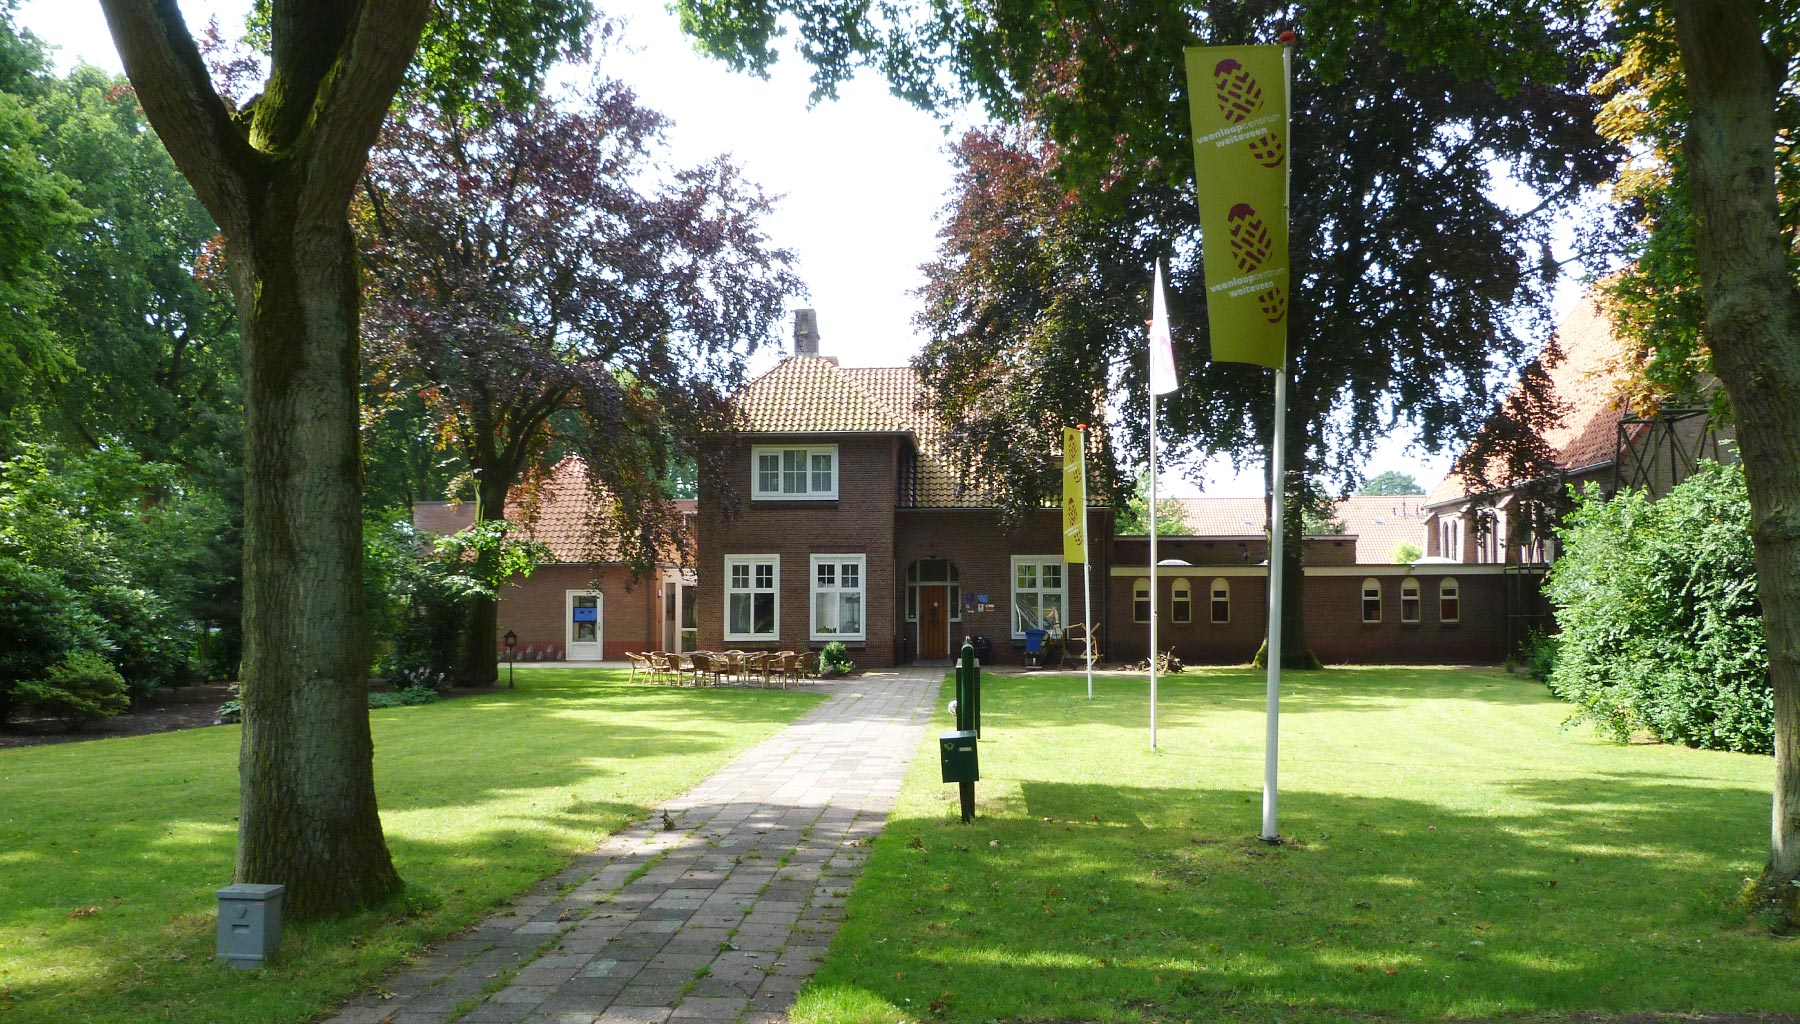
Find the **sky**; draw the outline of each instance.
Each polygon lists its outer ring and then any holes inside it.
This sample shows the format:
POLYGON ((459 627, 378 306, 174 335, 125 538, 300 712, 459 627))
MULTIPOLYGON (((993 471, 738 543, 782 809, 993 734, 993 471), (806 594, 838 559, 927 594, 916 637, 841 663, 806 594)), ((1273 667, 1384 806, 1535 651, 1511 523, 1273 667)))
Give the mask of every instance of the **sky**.
MULTIPOLYGON (((622 0, 602 6, 625 20, 624 47, 608 55, 602 69, 633 86, 641 102, 674 120, 668 135, 674 162, 689 165, 729 153, 750 178, 781 199, 765 226, 774 243, 794 250, 810 295, 795 305, 817 309, 822 352, 854 367, 905 364, 925 340, 913 326, 922 265, 935 255, 937 220, 954 177, 945 145, 970 119, 947 124, 896 99, 871 75, 842 86, 839 99, 808 107, 810 88, 803 62, 790 56, 777 64, 767 81, 731 72, 722 64, 696 54, 662 0, 622 0)), ((66 68, 81 60, 115 71, 122 70, 96 0, 27 0, 16 16, 19 24, 58 48, 59 67, 66 68)), ((1198 471, 1190 466, 1165 475, 1176 496, 1259 496, 1261 473, 1236 474, 1221 460, 1198 471)), ((1381 445, 1366 470, 1369 477, 1390 469, 1410 473, 1428 488, 1446 473, 1450 456, 1409 451, 1407 437, 1395 437, 1381 445)), ((215 15, 228 36, 240 28, 249 0, 185 0, 180 5, 194 31, 215 15)), ((779 355, 771 350, 752 369, 770 366, 779 355)))

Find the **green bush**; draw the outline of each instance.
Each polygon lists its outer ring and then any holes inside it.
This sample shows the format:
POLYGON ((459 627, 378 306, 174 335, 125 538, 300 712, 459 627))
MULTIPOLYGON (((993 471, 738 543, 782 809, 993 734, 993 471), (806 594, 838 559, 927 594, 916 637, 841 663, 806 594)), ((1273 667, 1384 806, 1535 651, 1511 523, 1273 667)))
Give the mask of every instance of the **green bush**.
POLYGON ((414 686, 391 692, 370 693, 368 703, 371 709, 421 705, 437 702, 441 697, 436 690, 428 686, 414 686))
POLYGON ((12 707, 21 700, 18 691, 28 681, 42 680, 52 667, 83 651, 99 654, 108 647, 103 624, 54 572, 36 567, 10 555, 0 554, 0 636, 8 639, 0 645, 0 724, 4 723, 12 707))
POLYGON ((1709 463, 1658 502, 1630 490, 1606 502, 1593 487, 1580 497, 1562 535, 1565 552, 1552 571, 1546 589, 1561 628, 1548 683, 1555 694, 1579 707, 1575 719, 1590 721, 1619 740, 1641 729, 1662 740, 1703 748, 1768 754, 1772 751, 1773 710, 1749 522, 1748 500, 1740 468, 1709 463))
POLYGON ((49 669, 44 678, 22 682, 18 688, 18 698, 62 721, 71 730, 77 729, 86 722, 114 716, 128 710, 129 700, 124 679, 103 657, 90 651, 78 651, 49 669))
POLYGON ((821 651, 818 664, 820 676, 837 677, 845 675, 855 668, 849 657, 847 648, 842 642, 833 641, 826 644, 821 651))
POLYGON ((1548 681, 1554 669, 1557 650, 1558 634, 1545 632, 1534 628, 1529 633, 1523 645, 1522 656, 1523 669, 1533 677, 1542 681, 1548 681))

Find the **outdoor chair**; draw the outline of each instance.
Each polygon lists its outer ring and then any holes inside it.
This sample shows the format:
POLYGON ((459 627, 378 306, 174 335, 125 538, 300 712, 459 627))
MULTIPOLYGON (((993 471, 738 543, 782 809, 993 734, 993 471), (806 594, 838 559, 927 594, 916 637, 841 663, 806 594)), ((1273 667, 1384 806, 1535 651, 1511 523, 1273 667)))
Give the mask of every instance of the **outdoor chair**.
POLYGON ((790 679, 798 683, 801 662, 804 660, 804 656, 795 652, 788 651, 779 653, 779 672, 783 690, 787 689, 790 679))
POLYGON ((648 652, 653 669, 652 682, 659 682, 668 681, 675 683, 679 683, 681 676, 679 657, 665 652, 648 652))
POLYGON ((701 685, 701 677, 705 676, 708 680, 708 685, 718 686, 723 671, 718 655, 702 652, 694 652, 688 655, 691 661, 696 685, 701 685))
POLYGON ((763 652, 755 652, 747 655, 745 663, 746 676, 760 677, 762 687, 767 688, 769 681, 769 660, 772 656, 763 652))
POLYGON ((747 667, 747 653, 737 649, 732 649, 725 652, 722 656, 725 660, 725 668, 727 676, 741 681, 744 677, 747 667))
POLYGON ((635 683, 640 671, 655 681, 655 669, 646 653, 638 652, 627 652, 626 656, 630 664, 631 673, 628 681, 635 683))

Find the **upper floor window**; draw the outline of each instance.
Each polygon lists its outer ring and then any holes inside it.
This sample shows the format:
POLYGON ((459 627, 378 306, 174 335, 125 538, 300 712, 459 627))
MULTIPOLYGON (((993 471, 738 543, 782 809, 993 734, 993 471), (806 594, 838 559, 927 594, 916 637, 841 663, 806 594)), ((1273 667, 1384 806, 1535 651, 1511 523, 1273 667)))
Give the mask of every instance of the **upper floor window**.
POLYGON ((1065 600, 1065 575, 1063 562, 1059 557, 1013 556, 1013 637, 1023 638, 1027 629, 1061 630, 1065 600))
POLYGON ((1374 578, 1365 578, 1362 585, 1362 621, 1366 623, 1379 623, 1382 619, 1382 602, 1380 582, 1374 578))
POLYGON ((758 500, 829 500, 838 498, 838 449, 835 445, 796 447, 758 445, 753 447, 753 475, 752 498, 758 500))
POLYGON ((1401 622, 1406 623, 1417 623, 1421 621, 1421 588, 1418 580, 1413 577, 1406 577, 1401 584, 1401 622))
POLYGON ((724 634, 727 640, 775 639, 779 632, 779 555, 726 555, 726 624, 724 634))
POLYGON ((1172 618, 1174 623, 1181 624, 1192 623, 1191 598, 1191 589, 1189 581, 1179 578, 1174 581, 1172 591, 1172 618))
POLYGON ((1460 611, 1459 586, 1454 577, 1445 577, 1440 582, 1440 621, 1446 623, 1459 623, 1460 611))

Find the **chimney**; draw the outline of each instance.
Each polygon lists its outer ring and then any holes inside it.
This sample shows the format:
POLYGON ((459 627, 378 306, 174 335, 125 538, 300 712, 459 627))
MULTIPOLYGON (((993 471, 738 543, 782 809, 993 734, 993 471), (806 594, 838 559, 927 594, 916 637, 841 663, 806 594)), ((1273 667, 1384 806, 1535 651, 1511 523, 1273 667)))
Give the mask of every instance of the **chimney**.
POLYGON ((796 356, 819 356, 819 335, 816 310, 810 309, 797 309, 794 313, 794 342, 793 351, 796 356))

